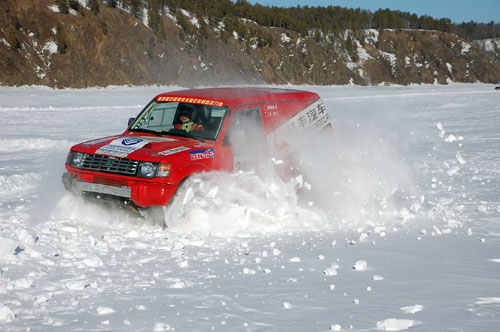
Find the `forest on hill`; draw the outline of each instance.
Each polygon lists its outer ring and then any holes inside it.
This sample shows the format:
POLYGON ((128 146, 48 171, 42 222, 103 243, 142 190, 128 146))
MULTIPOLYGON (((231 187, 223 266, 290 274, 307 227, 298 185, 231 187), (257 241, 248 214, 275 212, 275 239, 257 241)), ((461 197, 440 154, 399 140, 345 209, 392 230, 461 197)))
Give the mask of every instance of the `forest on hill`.
MULTIPOLYGON (((226 17, 246 18, 254 21, 262 26, 271 27, 276 27, 294 31, 304 35, 308 34, 310 30, 320 31, 325 34, 341 32, 346 29, 413 29, 434 30, 454 33, 465 40, 473 40, 500 37, 500 23, 491 22, 487 23, 470 22, 454 23, 448 18, 435 18, 425 15, 419 16, 413 13, 383 9, 378 10, 374 13, 367 10, 344 8, 339 6, 313 7, 305 6, 287 7, 266 6, 258 4, 253 5, 245 0, 238 0, 234 2, 230 0, 147 0, 147 7, 164 11, 167 7, 174 11, 178 9, 184 9, 201 16, 216 20, 226 17)), ((110 7, 121 6, 130 9, 132 14, 139 18, 142 14, 143 1, 139 0, 104 0, 105 4, 110 7)), ((96 4, 97 0, 90 0, 96 4)), ((149 11, 154 16, 153 11, 149 11)))
POLYGON ((439 19, 386 9, 373 12, 336 6, 319 7, 299 6, 289 8, 252 4, 244 0, 57 0, 1 0, 0 8, 0 85, 42 85, 66 87, 79 87, 127 84, 182 84, 188 86, 223 84, 238 82, 249 84, 269 83, 274 84, 408 84, 412 83, 483 82, 497 83, 500 79, 500 24, 492 22, 487 24, 472 22, 456 24, 445 18, 439 19))

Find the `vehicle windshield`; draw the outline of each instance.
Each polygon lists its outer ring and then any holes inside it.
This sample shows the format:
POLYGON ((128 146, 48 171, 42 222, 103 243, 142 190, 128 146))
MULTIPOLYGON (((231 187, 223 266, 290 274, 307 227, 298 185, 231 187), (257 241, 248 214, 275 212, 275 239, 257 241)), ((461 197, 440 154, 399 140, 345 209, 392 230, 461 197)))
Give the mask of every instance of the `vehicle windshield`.
POLYGON ((175 102, 164 102, 152 101, 146 108, 130 126, 129 131, 142 132, 146 132, 158 135, 163 135, 182 136, 205 140, 216 140, 221 128, 227 107, 218 107, 206 105, 175 102))

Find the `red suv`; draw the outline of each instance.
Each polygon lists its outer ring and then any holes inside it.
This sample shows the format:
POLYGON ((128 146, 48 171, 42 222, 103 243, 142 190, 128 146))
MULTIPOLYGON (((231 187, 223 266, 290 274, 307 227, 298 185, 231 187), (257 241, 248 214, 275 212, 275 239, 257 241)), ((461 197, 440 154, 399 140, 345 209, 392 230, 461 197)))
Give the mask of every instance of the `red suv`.
POLYGON ((276 158, 284 160, 292 153, 291 139, 299 132, 311 135, 331 126, 326 109, 316 93, 295 90, 268 88, 208 88, 177 91, 157 95, 135 118, 130 119, 128 128, 121 134, 84 142, 73 146, 68 154, 63 182, 67 190, 95 197, 117 199, 136 208, 168 205, 180 184, 189 176, 197 172, 251 170, 258 162, 260 151, 266 150, 276 158))

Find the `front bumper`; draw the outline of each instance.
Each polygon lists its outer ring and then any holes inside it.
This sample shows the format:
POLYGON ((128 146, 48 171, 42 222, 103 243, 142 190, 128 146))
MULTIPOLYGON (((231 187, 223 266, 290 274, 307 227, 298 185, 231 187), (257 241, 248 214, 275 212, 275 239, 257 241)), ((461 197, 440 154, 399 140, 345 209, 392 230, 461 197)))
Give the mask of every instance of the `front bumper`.
MULTIPOLYGON (((130 201, 135 205, 139 207, 160 206, 168 205, 176 190, 177 186, 159 183, 149 182, 144 182, 136 180, 126 180, 120 179, 119 182, 126 185, 117 185, 98 182, 104 178, 100 176, 93 176, 89 174, 78 174, 64 173, 62 177, 62 181, 66 189, 75 193, 83 193, 87 194, 100 195, 117 198, 121 200, 130 201)), ((107 182, 113 182, 113 177, 109 177, 107 182)))

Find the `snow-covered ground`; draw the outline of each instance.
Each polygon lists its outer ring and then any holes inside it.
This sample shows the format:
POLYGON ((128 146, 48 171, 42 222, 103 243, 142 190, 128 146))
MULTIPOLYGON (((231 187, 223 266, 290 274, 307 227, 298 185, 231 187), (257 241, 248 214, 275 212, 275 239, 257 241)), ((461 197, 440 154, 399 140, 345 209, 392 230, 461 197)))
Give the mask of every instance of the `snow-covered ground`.
POLYGON ((61 181, 67 151, 73 143, 121 132, 128 121, 157 93, 172 89, 154 87, 63 90, 0 87, 0 331, 210 331, 321 331, 336 330, 499 331, 500 323, 500 96, 490 85, 470 85, 387 87, 300 87, 321 94, 334 124, 334 138, 309 156, 314 172, 303 177, 313 186, 302 199, 295 194, 303 179, 290 183, 254 174, 205 174, 192 179, 187 190, 172 207, 168 230, 117 211, 109 211, 83 202, 64 191, 61 181))

